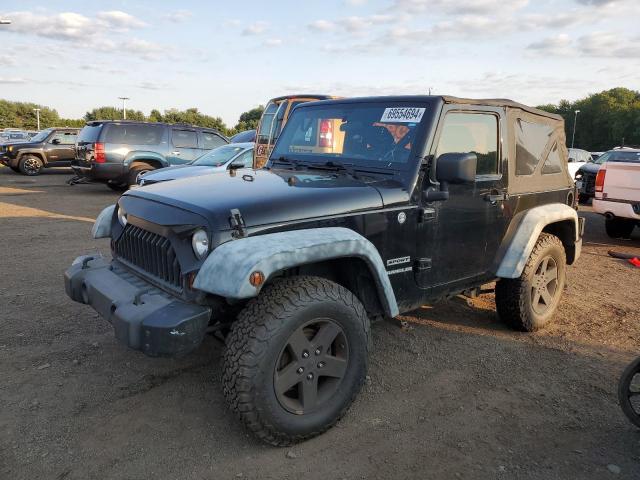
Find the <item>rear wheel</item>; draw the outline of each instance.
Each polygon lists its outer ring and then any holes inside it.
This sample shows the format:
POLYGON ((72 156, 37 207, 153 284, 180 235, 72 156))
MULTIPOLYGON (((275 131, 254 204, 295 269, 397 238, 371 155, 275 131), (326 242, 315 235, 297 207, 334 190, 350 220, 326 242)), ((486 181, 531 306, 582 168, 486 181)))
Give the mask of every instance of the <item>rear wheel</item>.
POLYGON ((142 174, 155 169, 155 167, 147 163, 135 163, 130 167, 127 178, 127 184, 129 187, 137 184, 138 176, 142 174))
POLYGON ((108 188, 115 191, 120 192, 126 191, 128 187, 128 185, 123 183, 116 183, 109 181, 107 184, 108 188))
POLYGON ((29 176, 34 176, 38 175, 41 171, 44 165, 42 160, 38 157, 34 155, 26 155, 21 158, 19 165, 19 171, 23 174, 29 176))
POLYGON ((520 331, 535 331, 545 326, 552 318, 557 308, 565 285, 566 267, 566 257, 563 245, 559 238, 547 233, 542 233, 539 238, 519 278, 511 279, 501 278, 496 285, 496 307, 500 319, 520 331))
POLYGON ((629 238, 635 226, 635 222, 632 220, 621 218, 614 217, 610 219, 605 219, 605 227, 607 235, 612 238, 629 238))
POLYGON ((359 391, 366 376, 369 339, 369 321, 363 306, 353 294, 338 284, 317 277, 296 277, 280 280, 266 287, 256 299, 250 301, 231 328, 223 361, 223 390, 229 406, 255 435, 269 444, 282 446, 305 440, 320 434, 335 424, 346 411, 359 391))
POLYGON ((625 369, 619 381, 618 388, 618 397, 621 408, 629 420, 635 425, 640 427, 640 358, 637 358, 625 369))

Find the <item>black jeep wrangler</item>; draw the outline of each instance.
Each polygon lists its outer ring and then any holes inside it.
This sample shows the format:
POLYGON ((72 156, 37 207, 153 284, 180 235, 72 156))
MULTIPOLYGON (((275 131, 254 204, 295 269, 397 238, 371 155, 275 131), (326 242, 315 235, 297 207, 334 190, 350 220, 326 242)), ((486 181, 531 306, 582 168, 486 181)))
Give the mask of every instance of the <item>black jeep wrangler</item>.
POLYGON ((49 128, 38 132, 31 140, 5 144, 0 146, 0 163, 10 167, 15 172, 30 176, 38 175, 45 167, 63 167, 70 166, 72 160, 75 156, 75 144, 79 129, 75 128, 49 128))
POLYGON ((566 266, 579 258, 584 221, 577 217, 575 191, 568 170, 562 118, 506 100, 473 100, 436 96, 401 96, 320 101, 297 106, 277 142, 265 170, 244 170, 153 185, 129 191, 99 215, 92 230, 94 238, 111 237, 112 260, 96 256, 79 256, 65 274, 65 290, 73 300, 88 304, 113 324, 118 340, 151 356, 182 355, 198 347, 207 331, 226 334, 223 374, 224 396, 249 429, 266 442, 282 446, 309 438, 327 430, 345 413, 365 379, 371 342, 370 319, 395 316, 441 298, 469 291, 495 280, 498 317, 519 330, 532 331, 547 325, 557 308, 565 285, 566 266))

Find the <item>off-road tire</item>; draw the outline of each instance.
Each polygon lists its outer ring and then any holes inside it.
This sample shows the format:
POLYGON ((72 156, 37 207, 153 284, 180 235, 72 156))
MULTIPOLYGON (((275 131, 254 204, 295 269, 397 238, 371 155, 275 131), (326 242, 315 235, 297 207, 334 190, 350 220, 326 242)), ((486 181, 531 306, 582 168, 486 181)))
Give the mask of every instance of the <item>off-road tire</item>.
POLYGON ((566 254, 562 243, 558 237, 547 233, 541 233, 520 277, 514 279, 502 278, 496 283, 495 298, 498 316, 501 320, 517 330, 531 332, 542 328, 550 322, 556 310, 563 292, 566 280, 566 254), (544 313, 540 314, 534 310, 532 296, 533 283, 536 272, 542 261, 548 257, 552 257, 557 267, 557 283, 552 302, 544 313))
POLYGON ((264 288, 258 297, 250 301, 233 324, 226 340, 226 349, 223 356, 223 392, 230 409, 235 412, 250 431, 263 441, 275 446, 287 446, 319 435, 334 425, 345 413, 359 392, 366 376, 370 341, 370 324, 365 310, 360 302, 350 291, 335 283, 318 277, 302 276, 278 280, 264 288), (343 330, 349 351, 347 366, 338 388, 318 409, 307 414, 295 414, 285 408, 278 399, 275 389, 275 370, 280 357, 292 334, 308 322, 319 317, 330 319, 343 330))
POLYGON ((19 162, 19 171, 23 174, 29 176, 34 176, 39 175, 42 170, 44 166, 42 159, 34 155, 24 155, 19 162))
POLYGON ((137 185, 137 179, 138 175, 144 172, 151 171, 155 169, 155 167, 147 163, 141 162, 132 164, 127 175, 127 186, 131 187, 132 186, 137 185))
POLYGON ((611 238, 629 238, 635 227, 635 221, 623 218, 619 218, 615 217, 617 218, 605 219, 605 228, 607 235, 611 238))
POLYGON ((633 408, 630 399, 630 389, 634 376, 640 374, 640 357, 637 358, 626 367, 621 376, 618 385, 618 397, 621 408, 629 420, 635 425, 640 428, 640 409, 637 410, 633 408))

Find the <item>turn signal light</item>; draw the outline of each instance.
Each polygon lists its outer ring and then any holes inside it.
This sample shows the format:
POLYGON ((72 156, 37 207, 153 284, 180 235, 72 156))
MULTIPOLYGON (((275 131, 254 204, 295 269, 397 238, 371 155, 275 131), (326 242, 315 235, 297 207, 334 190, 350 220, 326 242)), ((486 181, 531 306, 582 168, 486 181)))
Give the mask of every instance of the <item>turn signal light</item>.
POLYGON ((96 163, 105 163, 106 160, 105 149, 104 143, 95 143, 94 146, 94 158, 96 163))
POLYGON ((598 172, 596 177, 595 184, 595 191, 601 193, 603 192, 604 185, 606 173, 606 168, 601 167, 598 172))
POLYGON ((258 287, 264 283, 265 279, 263 272, 259 271, 255 271, 250 274, 249 280, 251 285, 257 288, 258 287))

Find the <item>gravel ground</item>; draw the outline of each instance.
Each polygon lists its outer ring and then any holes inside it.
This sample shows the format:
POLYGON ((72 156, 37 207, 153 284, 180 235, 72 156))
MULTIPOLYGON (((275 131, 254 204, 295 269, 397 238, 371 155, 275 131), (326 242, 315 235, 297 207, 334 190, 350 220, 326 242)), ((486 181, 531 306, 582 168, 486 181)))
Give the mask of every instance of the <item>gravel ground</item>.
POLYGON ((423 308, 406 317, 408 329, 387 321, 373 325, 374 346, 367 385, 344 419, 335 428, 320 437, 288 449, 272 448, 255 441, 225 408, 220 383, 221 344, 211 337, 193 354, 181 360, 150 359, 115 342, 110 325, 88 307, 72 302, 64 293, 62 273, 77 255, 98 250, 109 253, 108 241, 90 239, 91 220, 118 196, 102 185, 67 186, 68 170, 47 171, 38 178, 27 178, 0 167, 0 238, 5 246, 0 256, 3 289, 0 295, 0 479, 134 479, 159 478, 230 479, 490 478, 565 479, 640 478, 640 432, 627 421, 617 404, 615 390, 620 372, 638 353, 640 342, 640 270, 605 254, 610 247, 640 254, 640 230, 631 241, 612 241, 605 235, 603 220, 586 208, 587 230, 581 261, 568 269, 568 286, 555 323, 536 335, 512 332, 497 321, 492 293, 470 301, 460 298, 423 308))

